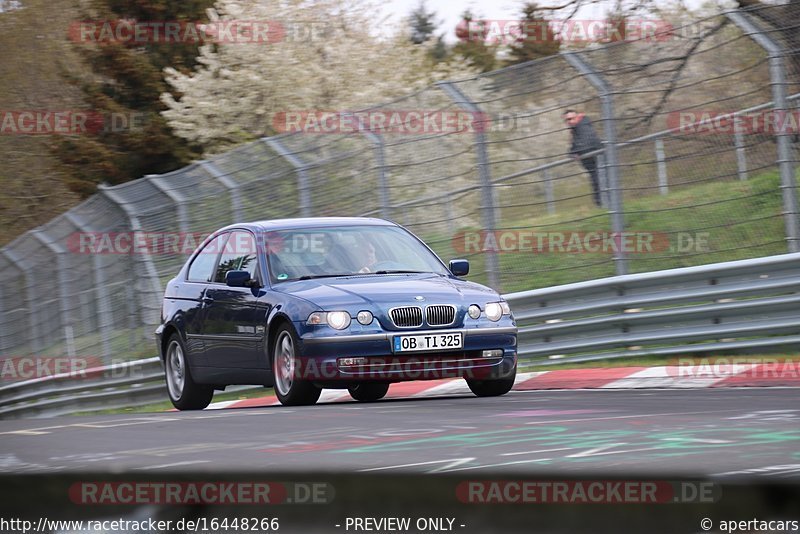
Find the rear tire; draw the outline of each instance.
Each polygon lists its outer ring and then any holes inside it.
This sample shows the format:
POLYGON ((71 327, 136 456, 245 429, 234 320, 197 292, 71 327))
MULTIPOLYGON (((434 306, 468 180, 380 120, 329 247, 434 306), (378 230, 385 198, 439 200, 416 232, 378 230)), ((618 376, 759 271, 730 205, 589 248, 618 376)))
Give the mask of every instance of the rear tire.
POLYGON ((488 397, 501 396, 509 392, 513 387, 516 376, 516 368, 510 377, 499 379, 480 380, 470 379, 466 380, 468 386, 473 393, 479 397, 488 397))
POLYGON ((354 400, 365 402, 373 402, 382 399, 387 394, 389 387, 389 383, 377 382, 364 382, 348 388, 349 393, 354 400))
POLYGON ((210 404, 214 393, 213 386, 198 384, 193 380, 186 356, 187 352, 179 334, 175 333, 169 339, 165 356, 165 375, 168 395, 173 406, 179 410, 202 410, 210 404))
POLYGON ((298 377, 297 352, 297 339, 291 327, 283 324, 277 331, 272 354, 272 367, 274 390, 279 401, 284 405, 291 406, 312 405, 316 403, 321 394, 321 389, 309 382, 298 377))

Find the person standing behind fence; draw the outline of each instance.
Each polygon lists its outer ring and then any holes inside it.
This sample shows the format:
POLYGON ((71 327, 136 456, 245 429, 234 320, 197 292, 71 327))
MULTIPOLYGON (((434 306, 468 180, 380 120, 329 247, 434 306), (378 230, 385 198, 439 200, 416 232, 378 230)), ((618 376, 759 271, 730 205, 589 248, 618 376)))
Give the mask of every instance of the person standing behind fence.
MULTIPOLYGON (((598 150, 603 148, 602 143, 598 137, 590 120, 584 113, 580 113, 572 109, 568 109, 563 114, 564 119, 571 131, 572 137, 570 152, 573 158, 577 159, 581 156, 587 153, 598 150)), ((594 204, 600 208, 601 202, 598 173, 598 160, 597 155, 580 159, 581 164, 589 174, 592 189, 594 204)))

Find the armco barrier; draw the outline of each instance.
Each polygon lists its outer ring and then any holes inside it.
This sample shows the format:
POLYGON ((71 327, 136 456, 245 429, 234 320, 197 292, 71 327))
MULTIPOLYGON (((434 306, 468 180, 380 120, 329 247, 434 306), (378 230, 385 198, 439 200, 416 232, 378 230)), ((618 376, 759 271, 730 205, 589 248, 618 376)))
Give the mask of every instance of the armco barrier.
POLYGON ((10 418, 60 415, 85 411, 93 411, 133 406, 165 399, 164 390, 164 377, 162 365, 158 357, 153 357, 109 366, 87 369, 79 375, 62 374, 14 383, 0 388, 0 418, 10 418))
MULTIPOLYGON (((522 365, 576 362, 647 355, 680 355, 717 351, 733 352, 744 349, 756 349, 765 353, 800 346, 800 252, 774 256, 693 267, 620 276, 506 295, 519 325, 519 354, 522 365)), ((16 383, 0 388, 0 418, 53 415, 131 406, 166 399, 162 365, 157 357, 88 370, 87 377, 80 379, 63 375, 16 383)))
POLYGON ((506 295, 519 325, 519 353, 522 360, 541 364, 585 361, 646 355, 673 355, 699 352, 759 349, 769 352, 780 347, 800 346, 800 253, 773 256, 693 267, 620 276, 506 295))

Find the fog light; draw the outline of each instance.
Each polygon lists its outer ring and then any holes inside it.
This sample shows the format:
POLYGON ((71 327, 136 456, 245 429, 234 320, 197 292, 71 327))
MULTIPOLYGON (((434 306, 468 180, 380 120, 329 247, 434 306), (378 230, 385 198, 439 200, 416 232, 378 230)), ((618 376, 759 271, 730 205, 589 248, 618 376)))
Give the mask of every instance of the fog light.
POLYGON ((373 314, 369 311, 363 310, 358 312, 357 316, 357 320, 360 324, 364 325, 368 325, 372 323, 373 319, 373 314))
POLYGON ((481 311, 480 307, 474 304, 473 304, 468 307, 468 313, 469 317, 473 319, 477 319, 480 317, 481 311))
POLYGON ((343 367, 352 366, 356 366, 365 365, 368 363, 368 359, 363 357, 353 357, 349 358, 338 358, 338 364, 343 367))
POLYGON ((483 350, 482 353, 482 357, 485 358, 502 358, 503 354, 503 350, 501 349, 492 349, 490 350, 483 350))

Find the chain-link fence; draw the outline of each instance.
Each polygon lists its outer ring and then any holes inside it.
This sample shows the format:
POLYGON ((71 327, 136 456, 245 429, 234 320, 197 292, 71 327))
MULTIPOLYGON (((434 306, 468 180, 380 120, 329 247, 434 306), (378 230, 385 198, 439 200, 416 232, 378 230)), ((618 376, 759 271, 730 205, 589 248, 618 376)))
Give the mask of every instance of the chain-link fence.
POLYGON ((462 128, 432 127, 414 131, 363 124, 349 132, 287 134, 259 140, 166 175, 150 176, 120 186, 103 188, 95 196, 47 224, 16 239, 0 252, 0 356, 96 354, 104 359, 152 355, 152 333, 159 320, 162 290, 187 257, 174 248, 146 246, 148 240, 179 240, 185 253, 204 235, 231 222, 300 216, 369 215, 397 220, 425 239, 443 258, 466 257, 472 262, 474 278, 507 292, 631 273, 798 251, 796 180, 800 94, 798 28, 790 24, 800 18, 789 5, 721 14, 680 26, 659 37, 577 49, 466 80, 439 83, 411 95, 355 113, 359 122, 372 113, 470 118, 473 124, 462 128), (570 134, 562 115, 567 108, 584 113, 592 119, 603 148, 569 158, 570 134), (598 204, 586 168, 596 167, 598 204))

